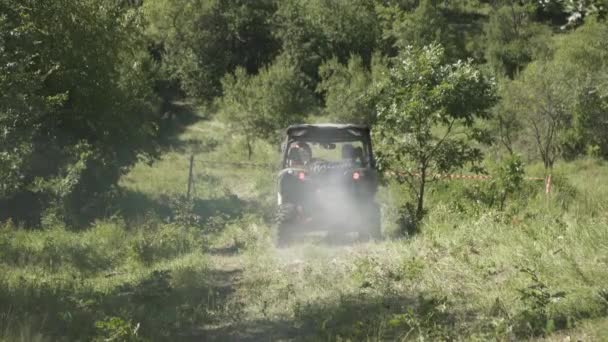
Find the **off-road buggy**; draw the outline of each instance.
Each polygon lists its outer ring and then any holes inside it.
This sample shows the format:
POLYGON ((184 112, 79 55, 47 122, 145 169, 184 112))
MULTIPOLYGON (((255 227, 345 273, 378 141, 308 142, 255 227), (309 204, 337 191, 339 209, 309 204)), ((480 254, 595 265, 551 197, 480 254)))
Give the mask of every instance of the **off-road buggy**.
POLYGON ((335 234, 357 232, 360 239, 380 238, 381 234, 379 207, 374 200, 378 185, 369 127, 354 125, 325 124, 313 125, 303 124, 290 126, 287 130, 287 137, 282 146, 282 164, 278 179, 278 207, 276 217, 279 246, 292 241, 298 234, 313 231, 325 231, 335 234))

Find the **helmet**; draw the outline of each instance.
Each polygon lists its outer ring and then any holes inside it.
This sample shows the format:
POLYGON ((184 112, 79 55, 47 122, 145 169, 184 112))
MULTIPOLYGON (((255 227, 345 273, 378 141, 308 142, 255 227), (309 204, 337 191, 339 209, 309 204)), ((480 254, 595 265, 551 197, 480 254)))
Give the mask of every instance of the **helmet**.
POLYGON ((293 162, 291 163, 300 164, 306 164, 311 160, 312 156, 312 151, 309 145, 304 142, 299 141, 294 143, 290 146, 288 154, 288 158, 293 162))

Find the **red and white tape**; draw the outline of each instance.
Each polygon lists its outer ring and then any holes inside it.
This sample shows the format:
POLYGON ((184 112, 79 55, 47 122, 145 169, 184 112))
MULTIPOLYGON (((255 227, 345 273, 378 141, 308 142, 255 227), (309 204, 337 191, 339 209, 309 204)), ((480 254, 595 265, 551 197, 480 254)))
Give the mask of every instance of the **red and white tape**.
MULTIPOLYGON (((487 180, 495 178, 493 176, 487 175, 448 174, 427 174, 425 178, 436 179, 468 179, 487 180)), ((392 176, 398 175, 401 176, 406 176, 421 177, 421 173, 405 172, 397 172, 391 171, 385 173, 392 176)), ((530 181, 543 181, 547 182, 546 178, 530 177, 526 177, 525 180, 530 181)), ((549 185, 550 183, 550 175, 548 178, 549 185)))

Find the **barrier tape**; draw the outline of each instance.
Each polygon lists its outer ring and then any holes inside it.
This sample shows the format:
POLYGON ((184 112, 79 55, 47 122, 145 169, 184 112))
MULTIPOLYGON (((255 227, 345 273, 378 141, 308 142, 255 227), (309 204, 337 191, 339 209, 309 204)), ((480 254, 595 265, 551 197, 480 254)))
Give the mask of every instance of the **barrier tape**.
MULTIPOLYGON (((211 166, 232 166, 244 168, 244 167, 263 168, 276 168, 279 164, 264 163, 242 162, 210 161, 212 160, 195 160, 196 163, 201 163, 208 167, 211 166)), ((426 176, 432 179, 455 180, 465 180, 469 179, 476 180, 489 180, 494 178, 489 175, 478 175, 456 174, 433 174, 426 176)), ((546 184, 546 193, 550 192, 551 184, 551 175, 546 178, 534 177, 525 177, 524 179, 528 181, 544 181, 546 184)), ((390 171, 385 173, 390 176, 396 176, 394 175, 419 177, 422 175, 418 173, 394 172, 390 171)))
MULTIPOLYGON (((431 179, 445 179, 449 180, 456 179, 470 179, 489 180, 495 178, 489 175, 477 175, 455 174, 428 174, 427 177, 431 179)), ((420 173, 391 172, 385 173, 392 176, 398 175, 401 176, 408 176, 421 177, 420 173)), ((532 177, 525 177, 524 179, 528 181, 546 181, 546 178, 532 177)), ((549 177, 549 184, 550 182, 550 175, 549 177)))
POLYGON ((195 160, 196 163, 201 163, 205 165, 206 166, 231 166, 242 167, 265 168, 274 168, 279 164, 263 163, 241 162, 229 162, 219 161, 199 160, 195 160))

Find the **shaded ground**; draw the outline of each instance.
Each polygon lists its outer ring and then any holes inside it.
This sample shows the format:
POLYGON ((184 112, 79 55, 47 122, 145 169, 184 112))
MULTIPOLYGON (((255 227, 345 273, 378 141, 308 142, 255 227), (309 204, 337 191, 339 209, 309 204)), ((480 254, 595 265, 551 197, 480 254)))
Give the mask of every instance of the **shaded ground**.
MULTIPOLYGON (((198 341, 244 341, 393 340, 424 338, 428 340, 523 340, 542 336, 542 329, 530 333, 516 315, 532 305, 520 299, 519 290, 539 287, 536 283, 518 270, 521 265, 534 266, 550 293, 567 289, 568 295, 564 311, 578 321, 587 317, 585 311, 578 312, 580 299, 586 299, 602 280, 601 261, 595 266, 585 262, 603 254, 599 246, 591 253, 576 225, 556 225, 557 220, 544 221, 542 216, 528 217, 526 226, 513 227, 488 215, 467 217, 455 215, 445 207, 429 216, 429 234, 405 241, 386 241, 379 243, 360 243, 353 237, 312 234, 297 237, 298 243, 278 249, 270 242, 268 221, 258 217, 274 205, 274 181, 267 170, 221 167, 205 164, 204 160, 235 161, 244 159, 239 143, 214 145, 230 138, 219 123, 201 118, 197 125, 184 126, 164 159, 153 169, 139 168, 133 177, 124 183, 130 186, 133 203, 145 203, 140 208, 121 205, 136 214, 146 207, 162 214, 171 208, 163 198, 166 194, 182 193, 186 185, 189 155, 195 153, 195 213, 205 217, 225 215, 237 219, 218 229, 226 238, 205 251, 209 269, 203 282, 209 287, 210 297, 200 305, 210 307, 204 320, 196 320, 193 328, 175 335, 175 340, 198 341), (581 252, 574 256, 585 269, 570 272, 567 264, 559 260, 567 253, 554 254, 555 250, 564 250, 562 240, 569 241, 569 250, 581 252)), ((550 341, 574 339, 595 340, 604 334, 584 325, 577 325, 574 331, 560 330, 550 341)), ((598 232, 593 241, 604 241, 601 229, 591 229, 586 225, 587 232, 598 232)), ((267 162, 272 153, 262 151, 260 162, 267 162)))
MULTIPOLYGON (((394 268, 381 269, 388 259, 379 260, 384 250, 390 253, 391 243, 361 243, 343 240, 333 241, 323 234, 311 234, 306 240, 286 248, 277 249, 270 245, 264 245, 264 250, 249 251, 232 245, 214 247, 209 252, 211 270, 209 282, 218 294, 219 306, 229 307, 212 322, 179 337, 187 341, 292 341, 347 340, 414 340, 421 335, 426 340, 458 340, 464 336, 476 336, 479 340, 494 339, 498 336, 513 337, 508 331, 501 332, 487 326, 487 314, 476 311, 455 299, 438 295, 429 289, 417 288, 416 279, 423 274, 415 261, 407 265, 402 274, 393 273, 394 268)), ((606 320, 583 322, 571 330, 562 330, 541 341, 602 341, 601 336, 606 336, 606 320)), ((491 322, 501 322, 500 313, 491 322)))
MULTIPOLYGON (((302 295, 301 290, 290 284, 298 281, 298 277, 310 271, 310 267, 334 264, 338 258, 348 260, 355 249, 360 253, 366 253, 368 245, 377 248, 376 244, 360 244, 356 242, 356 237, 346 236, 339 238, 334 235, 317 233, 301 236, 304 240, 293 244, 289 247, 277 249, 269 246, 272 262, 266 263, 261 259, 254 267, 278 274, 278 278, 267 277, 257 270, 247 270, 251 265, 251 256, 234 246, 221 246, 213 248, 209 251, 210 263, 209 283, 215 290, 224 306, 232 308, 223 311, 225 316, 219 317, 215 323, 206 325, 179 337, 188 341, 300 341, 335 340, 336 334, 350 335, 349 330, 359 324, 375 324, 374 320, 381 314, 391 315, 405 312, 408 308, 416 306, 426 310, 434 310, 435 303, 433 298, 412 297, 390 292, 385 293, 381 296, 370 296, 365 293, 377 284, 366 282, 361 284, 362 292, 358 294, 345 291, 341 296, 328 298, 328 301, 311 300, 302 305, 293 303, 294 298, 302 295), (309 248, 323 250, 319 255, 310 255, 309 248), (280 286, 286 279, 288 283, 284 288, 280 286), (255 296, 258 291, 263 293, 259 296, 255 296)), ((449 325, 453 320, 448 313, 432 312, 433 329, 441 325, 449 325)), ((391 334, 386 331, 362 331, 360 337, 366 336, 373 339, 373 334, 382 333, 385 337, 391 334)), ((332 274, 327 274, 326 279, 332 279, 332 274)), ((422 316, 427 314, 421 311, 422 316)))
POLYGON ((209 324, 179 337, 186 341, 270 341, 291 340, 301 335, 301 331, 295 327, 293 321, 268 319, 249 319, 244 315, 243 308, 248 303, 242 303, 238 297, 238 293, 241 287, 248 285, 243 282, 243 257, 238 254, 236 247, 213 248, 210 252, 210 264, 212 268, 209 273, 209 283, 217 294, 217 300, 222 301, 224 306, 231 306, 236 308, 228 313, 228 317, 221 317, 216 324, 209 324))

